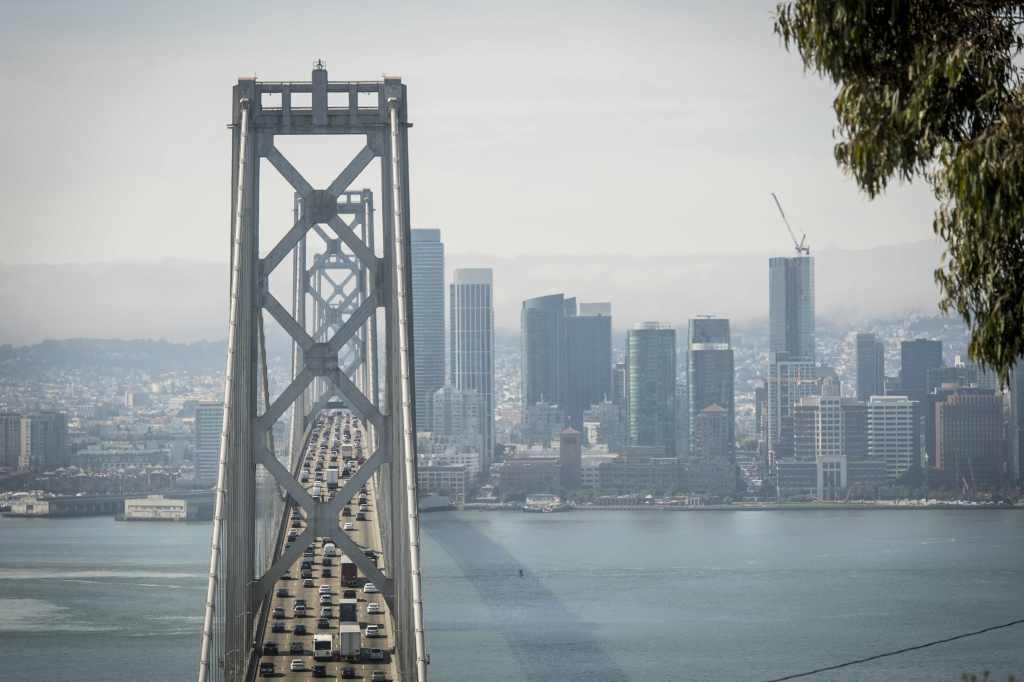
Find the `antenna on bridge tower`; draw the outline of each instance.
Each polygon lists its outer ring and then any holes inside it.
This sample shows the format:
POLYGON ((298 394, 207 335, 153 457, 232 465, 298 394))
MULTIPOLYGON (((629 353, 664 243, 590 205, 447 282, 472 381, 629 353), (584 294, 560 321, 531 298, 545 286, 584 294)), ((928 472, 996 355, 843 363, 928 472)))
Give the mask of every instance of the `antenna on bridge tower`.
POLYGON ((810 247, 806 243, 806 233, 803 234, 798 242, 794 232, 785 214, 777 195, 773 192, 771 195, 786 226, 794 245, 795 250, 798 255, 802 254, 809 255, 810 251, 810 247))

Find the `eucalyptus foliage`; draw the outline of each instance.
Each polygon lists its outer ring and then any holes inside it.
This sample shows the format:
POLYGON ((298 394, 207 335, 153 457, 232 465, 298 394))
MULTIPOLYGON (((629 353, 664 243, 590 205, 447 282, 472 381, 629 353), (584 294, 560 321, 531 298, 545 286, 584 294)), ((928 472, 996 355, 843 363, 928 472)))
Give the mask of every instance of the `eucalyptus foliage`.
POLYGON ((1004 383, 1016 359, 1024 355, 1024 95, 1021 58, 1024 3, 977 0, 798 0, 778 4, 774 28, 788 49, 795 47, 807 69, 832 80, 839 88, 833 104, 837 119, 834 159, 871 198, 880 194, 892 180, 926 179, 939 201, 932 228, 945 242, 945 251, 935 276, 941 290, 939 305, 944 312, 957 311, 971 328, 970 356, 997 371, 1004 383))

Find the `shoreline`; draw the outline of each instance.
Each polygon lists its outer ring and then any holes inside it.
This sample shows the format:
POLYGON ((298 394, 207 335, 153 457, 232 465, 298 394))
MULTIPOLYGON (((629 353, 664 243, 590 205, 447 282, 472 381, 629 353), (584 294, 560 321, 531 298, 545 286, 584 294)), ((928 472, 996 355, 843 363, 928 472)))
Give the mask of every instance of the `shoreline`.
MULTIPOLYGON (((779 503, 688 506, 656 505, 592 505, 578 506, 565 511, 644 511, 689 512, 819 511, 827 510, 856 511, 1024 511, 1024 505, 974 505, 940 504, 925 505, 891 504, 820 503, 779 503)), ((496 505, 484 505, 478 506, 472 504, 463 506, 462 511, 523 512, 519 507, 508 507, 496 505)))

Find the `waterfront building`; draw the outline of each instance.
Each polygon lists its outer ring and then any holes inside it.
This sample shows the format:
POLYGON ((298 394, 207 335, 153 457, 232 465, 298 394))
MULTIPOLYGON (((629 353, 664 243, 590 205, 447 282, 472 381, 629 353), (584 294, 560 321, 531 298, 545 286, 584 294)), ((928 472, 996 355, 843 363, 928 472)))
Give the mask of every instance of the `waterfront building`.
POLYGON ((499 487, 503 497, 533 494, 556 494, 560 488, 561 468, 558 455, 550 456, 521 456, 507 457, 500 467, 499 478, 499 487))
POLYGON ((728 319, 705 316, 689 320, 687 340, 687 427, 688 450, 693 451, 696 447, 696 416, 713 404, 725 411, 728 431, 726 438, 728 454, 730 458, 735 447, 735 413, 734 358, 730 340, 730 327, 728 319))
POLYGON ((884 368, 884 346, 874 333, 858 333, 855 337, 856 387, 856 396, 858 400, 864 401, 874 395, 885 395, 884 381, 885 377, 884 368))
POLYGON ((19 467, 21 450, 21 424, 22 414, 3 411, 0 415, 0 467, 15 469, 19 467))
POLYGON ((412 316, 415 402, 415 421, 418 430, 430 430, 432 422, 433 396, 445 383, 445 364, 444 247, 438 229, 412 229, 410 233, 410 244, 412 316))
POLYGON ((681 464, 679 459, 675 457, 633 457, 627 454, 598 464, 600 493, 617 495, 626 494, 649 494, 662 495, 669 494, 679 489, 681 476, 681 464))
POLYGON ((494 338, 493 276, 490 268, 464 268, 455 270, 450 288, 450 354, 451 384, 460 391, 475 390, 480 397, 481 459, 481 474, 487 477, 495 451, 494 338))
POLYGON ((610 303, 586 303, 580 302, 578 314, 566 316, 567 366, 566 415, 571 425, 578 430, 582 429, 583 412, 589 407, 610 397, 612 393, 612 369, 611 358, 612 320, 610 303))
POLYGON ((935 405, 936 453, 935 463, 949 485, 955 489, 982 490, 995 490, 1004 482, 1005 442, 1003 436, 1003 411, 1002 398, 991 390, 960 387, 935 405))
POLYGON ((736 472, 735 449, 730 441, 732 432, 728 411, 715 403, 702 409, 695 417, 694 446, 687 457, 683 457, 683 465, 682 487, 692 493, 700 493, 718 497, 732 496, 736 490, 736 472))
POLYGON ((884 462, 888 479, 892 481, 903 475, 910 467, 919 461, 919 450, 915 438, 915 425, 916 403, 905 396, 872 396, 867 403, 867 433, 868 459, 884 462))
POLYGON ((559 447, 560 482, 562 490, 570 491, 577 490, 582 486, 582 440, 580 432, 569 427, 560 432, 559 447))
POLYGON ((524 300, 521 311, 521 389, 523 409, 542 401, 565 406, 568 392, 568 378, 567 309, 575 315, 576 303, 574 298, 567 299, 560 293, 524 300))
POLYGON ((637 325, 627 333, 627 445, 664 446, 669 455, 675 455, 676 332, 673 328, 654 322, 646 322, 637 325))
POLYGON ((457 465, 442 465, 427 462, 417 467, 417 486, 419 495, 435 494, 448 496, 454 504, 459 504, 464 501, 468 481, 472 479, 472 475, 465 466, 457 465))
POLYGON ((203 485, 212 485, 216 483, 218 474, 220 450, 220 441, 223 425, 224 408, 222 402, 200 402, 196 408, 194 426, 195 436, 193 458, 196 482, 203 485))
POLYGON ((66 466, 68 457, 67 418, 65 414, 56 412, 43 412, 21 416, 20 421, 18 468, 24 471, 50 469, 66 466))
POLYGON ((212 500, 172 498, 157 494, 139 498, 127 498, 124 502, 124 519, 131 521, 187 521, 209 519, 212 515, 212 500))
POLYGON ((794 456, 794 408, 801 398, 818 394, 820 385, 817 378, 813 361, 800 360, 796 361, 776 359, 769 367, 769 375, 767 383, 767 427, 769 471, 776 461, 794 456))
POLYGON ((418 454, 417 459, 419 466, 463 467, 470 480, 476 479, 480 475, 481 460, 480 453, 471 451, 447 450, 449 451, 418 454))

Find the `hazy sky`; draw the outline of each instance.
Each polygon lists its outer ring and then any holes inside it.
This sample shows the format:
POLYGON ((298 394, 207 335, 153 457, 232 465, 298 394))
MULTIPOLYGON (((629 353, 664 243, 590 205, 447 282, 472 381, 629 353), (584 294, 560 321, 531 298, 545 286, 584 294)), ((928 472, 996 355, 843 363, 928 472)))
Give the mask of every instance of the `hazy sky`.
MULTIPOLYGON (((412 217, 416 226, 441 227, 448 251, 516 254, 543 251, 613 254, 628 250, 648 254, 791 249, 768 193, 778 191, 793 222, 808 233, 813 248, 857 248, 929 238, 933 198, 923 185, 893 188, 884 199, 869 203, 832 161, 832 86, 802 72, 798 56, 784 52, 771 30, 774 2, 710 0, 687 2, 386 2, 274 3, 26 1, 0 3, 0 54, 5 99, 0 115, 4 139, 0 159, 0 262, 21 263, 176 257, 227 259, 230 88, 242 73, 270 80, 308 80, 313 59, 324 58, 332 80, 377 80, 383 72, 400 75, 410 88, 412 217)), ((287 205, 272 211, 287 223, 287 205)))

